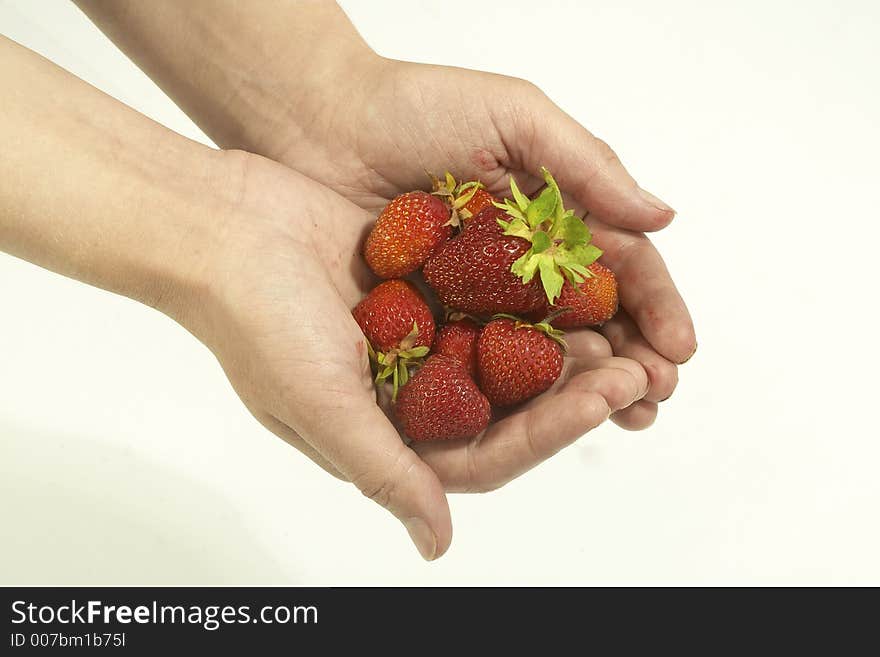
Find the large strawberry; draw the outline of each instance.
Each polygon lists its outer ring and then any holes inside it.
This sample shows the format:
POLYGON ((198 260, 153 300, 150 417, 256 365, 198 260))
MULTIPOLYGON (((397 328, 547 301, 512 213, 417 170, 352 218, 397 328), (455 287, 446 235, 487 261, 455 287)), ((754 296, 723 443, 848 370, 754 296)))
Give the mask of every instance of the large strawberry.
POLYGON ((455 359, 440 354, 430 356, 425 364, 400 390, 394 409, 403 431, 414 441, 472 438, 482 432, 488 425, 490 417, 490 403, 467 373, 463 365, 455 359))
POLYGON ((454 358, 463 364, 471 377, 476 377, 477 370, 476 363, 476 347, 481 328, 471 318, 463 317, 448 322, 437 331, 432 350, 433 353, 442 354, 454 358))
POLYGON ((372 363, 376 371, 376 382, 381 382, 389 378, 393 379, 395 397, 399 386, 405 384, 409 376, 409 368, 427 354, 433 342, 435 331, 435 323, 431 311, 420 292, 408 281, 394 279, 379 284, 353 309, 352 314, 367 339, 372 363))
POLYGON ((616 279, 612 271, 597 261, 587 268, 592 275, 576 286, 566 280, 559 296, 554 305, 545 304, 543 308, 532 315, 537 320, 550 317, 549 323, 558 328, 569 328, 600 325, 613 317, 618 308, 618 291, 616 279))
POLYGON ((514 200, 506 200, 502 206, 509 217, 499 220, 505 236, 516 236, 530 243, 530 248, 512 264, 511 271, 526 284, 536 279, 540 280, 549 304, 555 303, 566 280, 574 285, 579 284, 592 275, 587 268, 601 256, 602 251, 591 243, 592 236, 585 223, 570 210, 565 210, 559 186, 545 167, 542 171, 546 184, 544 189, 533 201, 521 193, 511 176, 510 185, 514 200))
POLYGON ((530 250, 531 244, 524 238, 504 234, 499 219, 508 218, 505 210, 489 205, 466 223, 461 234, 443 244, 426 262, 423 271, 426 280, 443 304, 453 309, 472 314, 487 314, 506 313, 525 315, 542 306, 542 291, 536 280, 525 283, 510 268, 530 250))
POLYGON ((367 263, 376 274, 383 278, 399 278, 419 268, 437 247, 451 236, 452 232, 450 208, 439 196, 422 191, 413 191, 398 196, 383 209, 367 239, 364 252, 367 263))
POLYGON ((561 374, 565 344, 561 332, 544 323, 533 325, 519 321, 514 318, 501 317, 493 320, 484 327, 478 340, 477 355, 480 387, 493 406, 507 406, 519 403, 538 395, 551 387, 561 374))

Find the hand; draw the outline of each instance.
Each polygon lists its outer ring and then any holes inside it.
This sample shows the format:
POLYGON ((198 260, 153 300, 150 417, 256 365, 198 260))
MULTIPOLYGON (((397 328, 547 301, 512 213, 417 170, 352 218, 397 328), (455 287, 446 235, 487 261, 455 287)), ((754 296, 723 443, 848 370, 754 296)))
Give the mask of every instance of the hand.
POLYGON ((481 439, 425 444, 410 450, 377 404, 363 336, 349 311, 374 282, 361 256, 362 239, 375 217, 322 186, 262 157, 233 152, 223 155, 241 175, 233 185, 238 208, 217 226, 218 245, 209 249, 200 284, 187 286, 200 292, 194 297, 175 295, 176 310, 169 312, 213 350, 244 404, 261 423, 336 476, 353 482, 363 493, 388 509, 405 524, 422 555, 430 560, 444 554, 451 541, 451 521, 444 490, 471 491, 493 489, 537 464, 605 420, 609 414, 643 398, 648 386, 645 371, 636 361, 612 356, 608 341, 591 331, 573 334, 563 376, 551 390, 492 426, 481 439))
POLYGON ((213 350, 245 404, 259 420, 331 472, 351 481, 403 521, 425 558, 442 555, 451 541, 451 521, 443 489, 489 489, 516 475, 602 421, 609 412, 643 396, 647 378, 638 363, 611 357, 603 338, 589 334, 574 344, 564 383, 498 424, 479 441, 462 441, 423 451, 424 460, 406 446, 376 402, 364 339, 349 310, 373 283, 360 254, 362 239, 374 216, 328 189, 270 160, 236 151, 217 152, 173 134, 22 47, 0 37, 0 82, 13 92, 0 96, 4 121, 0 122, 0 178, 11 182, 0 189, 0 249, 50 269, 151 305, 179 321, 213 350))
POLYGON ((616 354, 638 360, 648 372, 650 387, 643 401, 614 416, 616 423, 634 430, 651 424, 657 412, 657 403, 671 396, 677 382, 677 364, 686 361, 697 347, 690 316, 658 252, 643 233, 663 228, 674 218, 673 210, 637 185, 611 148, 558 108, 532 84, 518 79, 463 69, 406 63, 365 56, 360 69, 349 73, 351 83, 305 96, 291 126, 267 133, 267 142, 257 146, 273 158, 305 172, 373 213, 402 191, 425 187, 427 171, 441 173, 448 169, 461 179, 481 179, 495 195, 504 196, 508 190, 508 178, 512 174, 527 194, 542 186, 540 166, 547 166, 570 196, 567 203, 582 213, 589 209, 588 220, 596 244, 605 249, 604 261, 615 271, 620 284, 622 311, 601 329, 616 354), (296 117, 308 121, 308 128, 302 128, 296 117))
POLYGON ((539 168, 545 164, 573 199, 572 207, 590 210, 589 225, 620 283, 623 312, 601 329, 616 354, 639 360, 648 372, 651 387, 644 400, 613 418, 624 427, 637 429, 651 423, 658 402, 671 395, 677 380, 676 364, 686 361, 697 347, 691 320, 662 260, 643 232, 667 226, 674 214, 670 208, 637 186, 612 150, 557 107, 533 85, 522 80, 468 70, 391 61, 374 54, 336 3, 255 3, 213 2, 209 12, 198 4, 158 0, 148 4, 127 0, 112 3, 76 0, 98 25, 157 81, 219 145, 259 153, 297 169, 374 213, 396 194, 426 185, 425 170, 441 173, 448 168, 461 178, 479 178, 496 194, 506 194, 508 175, 513 174, 526 192, 540 185, 539 168))

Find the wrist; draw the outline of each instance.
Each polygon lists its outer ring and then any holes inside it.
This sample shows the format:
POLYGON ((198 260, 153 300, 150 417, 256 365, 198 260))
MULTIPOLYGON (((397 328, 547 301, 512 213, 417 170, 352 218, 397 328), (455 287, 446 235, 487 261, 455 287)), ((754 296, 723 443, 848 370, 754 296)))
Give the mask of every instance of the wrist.
POLYGON ((321 148, 323 139, 330 133, 337 134, 339 117, 368 97, 378 80, 394 62, 377 54, 356 33, 336 42, 326 41, 306 53, 299 51, 276 72, 261 71, 253 78, 241 84, 227 110, 224 124, 231 132, 222 141, 224 146, 244 149, 284 163, 286 154, 292 149, 321 148))
POLYGON ((221 258, 233 227, 242 223, 242 199, 246 182, 249 154, 239 151, 219 151, 200 147, 200 152, 177 171, 181 177, 171 189, 166 190, 168 202, 175 210, 165 216, 159 225, 154 226, 151 239, 144 246, 132 267, 134 286, 125 294, 162 312, 192 330, 192 324, 198 311, 208 304, 218 285, 216 262, 221 258))

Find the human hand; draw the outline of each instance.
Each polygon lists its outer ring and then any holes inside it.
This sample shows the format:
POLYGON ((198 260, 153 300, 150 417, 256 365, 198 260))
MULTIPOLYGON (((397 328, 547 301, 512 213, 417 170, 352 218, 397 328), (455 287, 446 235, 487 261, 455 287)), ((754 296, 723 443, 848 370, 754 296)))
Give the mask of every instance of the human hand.
POLYGON ((363 207, 376 211, 399 193, 426 186, 425 172, 453 171, 459 179, 480 179, 494 195, 505 196, 511 174, 527 194, 536 191, 543 183, 539 168, 547 165, 569 196, 566 204, 585 214, 596 244, 606 251, 602 261, 614 271, 619 281, 622 311, 601 329, 616 354, 638 360, 648 372, 651 387, 643 400, 613 417, 620 425, 634 430, 653 422, 658 402, 670 397, 677 382, 677 364, 686 361, 697 347, 691 318, 660 256, 643 232, 661 229, 673 219, 673 210, 638 186, 609 147, 568 116, 533 85, 522 80, 464 69, 407 63, 364 56, 358 69, 348 73, 351 83, 303 95, 297 113, 288 114, 292 123, 267 132, 256 148, 324 183, 363 207), (344 103, 345 112, 331 110, 344 103))
POLYGON ((216 152, 172 133, 22 47, 0 37, 0 80, 13 92, 2 96, 0 178, 10 183, 0 188, 0 250, 76 279, 116 292, 157 308, 177 320, 213 350, 245 404, 259 420, 331 472, 349 480, 401 519, 426 558, 442 555, 451 541, 451 524, 444 489, 489 489, 526 469, 643 394, 646 378, 638 363, 612 357, 604 339, 591 333, 574 340, 565 382, 496 425, 481 441, 460 441, 424 451, 421 458, 406 446, 376 402, 364 338, 349 311, 373 283, 360 254, 362 239, 374 216, 328 189, 274 162, 238 151, 216 152))
POLYGON ((657 410, 655 403, 671 395, 677 380, 676 364, 686 361, 697 347, 692 322, 659 254, 642 232, 660 229, 670 222, 674 213, 664 204, 639 188, 611 149, 566 114, 533 85, 522 80, 470 70, 393 61, 377 56, 361 38, 336 3, 255 3, 213 2, 208 12, 200 4, 157 0, 148 5, 130 0, 114 2, 76 1, 219 145, 259 153, 301 171, 374 213, 395 195, 426 186, 425 170, 439 174, 448 169, 461 179, 479 178, 496 194, 504 194, 511 174, 528 194, 541 185, 540 166, 549 167, 563 189, 572 195, 566 206, 586 211, 596 244, 605 250, 603 260, 618 276, 623 310, 601 329, 617 354, 637 359, 649 373, 650 389, 644 400, 613 418, 624 427, 639 428, 650 424, 657 410))
POLYGON ((227 152, 224 156, 242 176, 233 185, 238 208, 218 223, 216 245, 205 252, 207 256, 195 296, 174 295, 175 309, 169 312, 213 350, 242 401, 261 423, 336 476, 354 483, 364 494, 384 506, 404 523, 424 558, 442 556, 451 542, 451 520, 444 491, 479 491, 493 489, 534 466, 605 420, 609 414, 639 401, 647 391, 647 374, 636 361, 613 356, 605 338, 590 331, 572 332, 563 375, 551 390, 497 422, 480 439, 423 444, 408 448, 377 403, 364 338, 349 312, 374 282, 361 256, 362 239, 375 217, 321 185, 261 157, 227 152))

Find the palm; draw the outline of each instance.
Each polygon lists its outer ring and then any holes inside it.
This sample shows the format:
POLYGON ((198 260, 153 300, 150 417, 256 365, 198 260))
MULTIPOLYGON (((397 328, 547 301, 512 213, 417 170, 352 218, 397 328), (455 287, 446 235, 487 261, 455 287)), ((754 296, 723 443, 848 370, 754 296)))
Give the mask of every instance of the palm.
POLYGON ((495 196, 506 196, 511 175, 526 193, 535 192, 543 183, 537 170, 545 164, 553 169, 563 188, 573 192, 566 203, 587 217, 596 244, 605 250, 604 262, 614 270, 621 284, 622 312, 602 329, 616 354, 638 360, 648 371, 651 387, 645 401, 614 418, 628 428, 641 428, 650 424, 657 410, 655 404, 671 395, 678 377, 674 363, 686 361, 696 345, 690 317, 657 251, 643 233, 631 229, 635 226, 661 227, 672 215, 653 212, 641 213, 625 190, 636 186, 608 146, 593 137, 557 108, 531 85, 515 79, 463 69, 398 63, 354 105, 346 124, 333 127, 342 140, 329 140, 338 149, 317 172, 320 179, 373 213, 398 194, 427 185, 426 171, 440 173, 449 170, 460 179, 480 179, 495 196), (580 138, 580 150, 573 145, 580 138))
MULTIPOLYGON (((354 480, 360 473, 342 453, 349 438, 333 424, 353 408, 377 408, 364 339, 349 311, 375 283, 359 252, 374 216, 323 188, 280 167, 252 167, 249 182, 241 197, 248 214, 263 218, 259 224, 234 225, 228 230, 227 250, 216 259, 222 269, 214 274, 228 282, 213 324, 224 330, 208 332, 207 339, 241 398, 262 423, 335 474, 354 480), (296 215, 278 210, 297 207, 296 215)), ((569 336, 570 347, 563 375, 555 387, 493 425, 479 440, 415 446, 449 490, 480 490, 495 487, 525 471, 606 419, 610 411, 626 407, 643 395, 648 384, 643 368, 632 360, 612 357, 608 341, 592 331, 576 331, 569 336)), ((370 416, 368 434, 392 431, 390 423, 378 412, 370 416)))
MULTIPOLYGON (((493 113, 480 102, 469 102, 463 95, 469 89, 480 89, 483 95, 492 98, 495 87, 500 98, 509 93, 511 79, 463 69, 398 63, 381 75, 367 93, 349 100, 351 111, 322 127, 325 134, 315 136, 325 156, 321 162, 310 161, 307 173, 361 206, 375 212, 399 193, 429 186, 427 172, 441 174, 448 170, 461 179, 480 179, 495 193, 503 193, 507 187, 507 174, 512 173, 528 188, 532 178, 506 149, 502 135, 493 121, 493 113)), ((282 161, 295 167, 305 161, 306 152, 314 148, 314 141, 298 143, 280 157, 282 161)))

